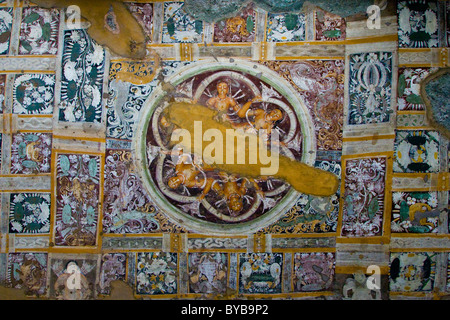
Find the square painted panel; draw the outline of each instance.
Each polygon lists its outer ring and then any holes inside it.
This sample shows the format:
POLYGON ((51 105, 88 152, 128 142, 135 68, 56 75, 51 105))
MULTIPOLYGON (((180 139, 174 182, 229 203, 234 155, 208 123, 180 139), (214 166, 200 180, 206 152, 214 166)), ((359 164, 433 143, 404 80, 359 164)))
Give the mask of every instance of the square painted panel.
POLYGON ((26 234, 45 233, 49 233, 50 229, 51 198, 49 193, 12 193, 10 197, 9 229, 10 233, 26 234))
POLYGON ((450 2, 446 2, 446 14, 445 12, 446 18, 446 27, 447 25, 446 32, 446 46, 449 47, 450 45, 450 2))
POLYGON ((64 45, 62 63, 61 94, 61 103, 59 107, 59 120, 71 122, 101 122, 102 116, 102 104, 103 80, 105 65, 105 53, 104 48, 91 39, 85 30, 67 30, 64 34, 64 45))
POLYGON ((293 14, 289 13, 281 14, 275 14, 269 13, 267 20, 267 42, 280 42, 301 41, 305 40, 305 14, 293 14))
POLYGON ((331 289, 334 280, 335 266, 335 253, 295 253, 294 258, 294 272, 293 283, 295 292, 322 291, 331 289))
POLYGON ((3 134, 0 133, 0 169, 1 171, 3 158, 2 155, 2 150, 3 150, 2 146, 3 134))
POLYGON ((11 33, 13 21, 13 8, 0 8, 0 55, 7 55, 9 52, 10 41, 11 37, 11 33))
POLYGON ((162 39, 162 43, 199 43, 203 41, 203 22, 199 20, 196 20, 182 10, 184 3, 182 2, 164 2, 164 15, 162 39))
POLYGON ((245 294, 268 294, 281 293, 281 283, 283 259, 283 255, 280 253, 246 253, 239 255, 239 292, 245 294))
POLYGON ((219 21, 214 24, 214 31, 213 42, 252 42, 255 40, 256 30, 256 11, 253 4, 251 3, 244 8, 239 14, 233 17, 219 21))
POLYGON ((398 233, 437 233, 438 224, 440 215, 440 210, 437 209, 438 205, 438 199, 437 192, 393 192, 392 197, 393 201, 392 208, 391 232, 398 233))
POLYGON ((225 293, 227 288, 228 260, 228 254, 224 253, 190 253, 188 256, 189 280, 189 293, 200 293, 205 294, 212 293, 216 294, 225 293))
POLYGON ((437 68, 399 68, 398 87, 398 110, 425 110, 425 105, 423 100, 420 95, 420 82, 424 80, 429 74, 434 72, 437 68))
POLYGON ((431 291, 434 286, 436 263, 437 254, 430 252, 401 252, 399 253, 391 253, 390 259, 389 288, 391 292, 410 292, 431 291))
POLYGON ((353 125, 390 122, 390 113, 392 113, 391 104, 392 68, 392 52, 371 52, 369 53, 351 54, 349 58, 349 113, 348 124, 353 125))
POLYGON ((136 272, 136 293, 144 295, 152 295, 177 294, 177 277, 178 279, 177 257, 177 253, 155 253, 150 252, 146 253, 137 253, 136 272))
POLYGON ((435 131, 412 130, 397 131, 394 146, 394 154, 393 171, 401 173, 418 173, 439 172, 439 133, 435 131))
MULTIPOLYGON (((284 234, 316 233, 331 232, 335 232, 337 226, 339 211, 339 189, 337 193, 329 197, 320 197, 304 194, 300 194, 294 202, 292 206, 287 209, 285 215, 275 223, 266 228, 262 229, 261 232, 275 234, 279 233, 284 234)), ((316 161, 315 167, 331 172, 341 179, 341 166, 339 162, 322 160, 323 161, 316 161)))
POLYGON ((52 145, 52 133, 17 133, 12 135, 11 156, 11 174, 31 174, 50 173, 52 145))
POLYGON ((8 256, 7 266, 6 283, 7 287, 18 289, 23 289, 27 296, 41 296, 45 294, 47 289, 47 272, 48 266, 47 257, 48 257, 47 253, 34 253, 29 252, 25 253, 9 253, 8 256))
POLYGON ((97 297, 97 290, 96 285, 97 281, 97 258, 94 259, 89 257, 89 255, 84 255, 84 257, 74 257, 74 255, 68 255, 68 257, 50 257, 48 270, 49 274, 49 280, 48 293, 50 298, 60 300, 90 300, 97 297))
POLYGON ((345 172, 345 186, 342 225, 341 235, 351 237, 381 236, 382 232, 385 192, 386 158, 384 157, 374 158, 352 159, 346 161, 345 172))
POLYGON ((22 20, 20 25, 19 46, 19 55, 56 55, 58 50, 59 22, 59 9, 47 9, 36 7, 30 7, 28 8, 24 8, 22 14, 22 20))
POLYGON ((283 78, 287 79, 303 100, 311 116, 314 126, 314 130, 316 134, 317 150, 342 150, 342 138, 344 111, 344 95, 345 87, 344 83, 345 71, 345 61, 340 59, 334 60, 313 60, 269 61, 263 63, 265 65, 282 76, 283 78))
POLYGON ((147 38, 147 43, 152 43, 153 25, 153 3, 146 3, 128 2, 124 4, 128 7, 128 8, 131 13, 142 27, 147 38))
POLYGON ((119 234, 132 233, 146 233, 160 231, 161 225, 157 215, 157 209, 153 204, 143 186, 132 160, 132 154, 130 150, 106 149, 105 172, 103 218, 102 224, 104 233, 115 233, 119 234))
POLYGON ((437 5, 437 1, 415 0, 409 0, 405 1, 397 1, 398 27, 399 47, 410 48, 426 48, 439 47, 439 21, 437 5))
POLYGON ((153 81, 143 84, 135 84, 131 82, 135 77, 143 82, 153 79, 154 73, 154 64, 149 62, 127 62, 122 61, 111 63, 109 78, 108 98, 106 103, 107 109, 107 124, 106 133, 107 137, 119 139, 132 139, 134 135, 134 129, 139 120, 139 112, 147 99, 157 84, 157 81, 153 81))
POLYGON ((55 74, 20 74, 15 76, 13 90, 13 113, 20 114, 53 114, 55 82, 55 74))
POLYGON ((5 95, 6 79, 6 75, 4 74, 0 74, 0 114, 2 114, 4 109, 5 109, 5 100, 6 96, 5 95))

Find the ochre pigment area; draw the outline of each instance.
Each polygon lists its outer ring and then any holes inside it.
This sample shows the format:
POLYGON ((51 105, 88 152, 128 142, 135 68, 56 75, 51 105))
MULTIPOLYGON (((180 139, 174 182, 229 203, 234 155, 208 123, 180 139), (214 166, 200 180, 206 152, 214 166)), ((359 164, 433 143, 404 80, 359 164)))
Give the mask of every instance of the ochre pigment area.
MULTIPOLYGON (((195 149, 199 145, 199 139, 203 139, 203 133, 210 129, 215 129, 219 131, 224 140, 231 138, 227 129, 233 129, 231 125, 214 120, 217 112, 201 105, 185 103, 173 103, 166 108, 166 113, 171 122, 179 128, 187 130, 190 133, 191 140, 181 139, 174 142, 193 151, 197 154, 201 153, 204 161, 208 162, 208 152, 205 153, 205 149, 213 142, 203 142, 201 146, 201 151, 195 149), (198 128, 194 126, 196 121, 201 124, 202 128, 201 136, 199 135, 198 128)), ((284 180, 299 192, 320 196, 329 196, 335 193, 340 182, 334 174, 318 169, 309 166, 305 164, 291 159, 281 154, 275 154, 266 149, 268 157, 273 159, 278 158, 278 172, 269 175, 284 180)), ((261 157, 259 150, 262 140, 258 139, 257 151, 255 147, 248 139, 242 139, 246 143, 240 147, 237 145, 238 137, 230 148, 226 148, 226 140, 216 145, 223 145, 222 161, 216 161, 210 165, 217 169, 222 170, 230 174, 236 174, 250 178, 256 178, 261 177, 261 169, 269 167, 261 157), (230 151, 233 155, 235 162, 239 154, 245 153, 245 164, 239 164, 227 161, 226 156, 230 151), (256 160, 253 165, 249 159, 256 154, 256 160)), ((232 134, 242 137, 243 134, 236 130, 232 134)), ((216 157, 218 150, 215 150, 216 157)))
POLYGON ((146 55, 146 40, 144 32, 141 26, 121 1, 107 0, 98 0, 94 2, 87 0, 74 0, 69 2, 60 0, 35 0, 34 3, 46 8, 66 8, 71 5, 75 5, 79 7, 81 12, 81 16, 88 20, 92 24, 88 29, 88 34, 101 45, 105 45, 116 54, 125 57, 136 59, 143 59, 146 55), (106 21, 110 22, 108 27, 106 21))

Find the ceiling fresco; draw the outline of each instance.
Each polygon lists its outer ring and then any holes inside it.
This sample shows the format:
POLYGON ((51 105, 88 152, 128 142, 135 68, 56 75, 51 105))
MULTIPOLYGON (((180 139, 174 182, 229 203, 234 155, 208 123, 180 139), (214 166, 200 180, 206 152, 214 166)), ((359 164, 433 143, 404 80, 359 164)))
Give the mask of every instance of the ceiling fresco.
POLYGON ((449 228, 450 155, 449 85, 450 1, 432 0, 366 1, 219 0, 149 1, 51 1, 0 0, 0 299, 30 299, 85 300, 108 299, 124 293, 129 299, 217 299, 434 300, 450 298, 450 237, 449 228))

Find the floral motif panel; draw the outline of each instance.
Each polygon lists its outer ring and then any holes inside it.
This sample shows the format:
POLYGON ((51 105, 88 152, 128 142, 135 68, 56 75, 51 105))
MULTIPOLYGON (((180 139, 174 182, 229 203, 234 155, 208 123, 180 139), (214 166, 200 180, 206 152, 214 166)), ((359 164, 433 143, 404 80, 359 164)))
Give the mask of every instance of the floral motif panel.
POLYGON ((101 156, 82 154, 58 154, 56 160, 56 204, 55 235, 55 246, 92 246, 96 244, 99 203, 99 195, 101 156))
POLYGON ((177 253, 154 253, 151 252, 147 253, 137 253, 136 272, 136 293, 140 295, 150 295, 173 294, 177 293, 177 253))
POLYGON ((59 18, 59 9, 45 9, 36 7, 23 8, 21 27, 19 41, 19 55, 56 55, 58 48, 59 18))
POLYGON ((289 13, 275 14, 269 13, 267 19, 267 33, 266 37, 268 42, 278 42, 297 41, 301 41, 305 40, 305 14, 295 14, 289 13))
POLYGON ((411 233, 437 233, 438 221, 439 223, 440 210, 437 210, 438 204, 438 197, 437 192, 393 192, 392 198, 393 200, 392 215, 391 228, 391 232, 400 233, 408 232, 411 233))
POLYGON ((19 114, 53 114, 55 82, 55 74, 20 74, 15 76, 13 94, 13 112, 19 114))
POLYGON ((424 80, 428 75, 436 70, 435 68, 399 68, 398 89, 398 110, 425 110, 425 105, 423 100, 420 94, 420 82, 424 80))
POLYGON ((391 106, 392 66, 392 52, 369 52, 371 53, 351 54, 349 60, 349 107, 348 124, 353 125, 389 122, 392 111, 391 106))
POLYGON ((344 40, 346 36, 346 24, 345 19, 338 16, 322 10, 318 10, 314 12, 315 22, 315 40, 331 41, 344 40))
POLYGON ((70 122, 101 122, 102 112, 102 103, 103 79, 105 64, 104 60, 105 56, 104 48, 91 39, 85 30, 74 29, 65 31, 64 36, 64 46, 62 60, 61 101, 59 108, 59 120, 70 122))
POLYGON ((390 260, 389 285, 389 289, 394 292, 407 292, 430 291, 433 289, 435 280, 436 258, 437 258, 435 253, 421 252, 403 252, 399 253, 391 253, 390 260))
POLYGON ((47 290, 47 273, 48 268, 47 253, 39 253, 28 252, 24 253, 8 253, 8 260, 6 284, 9 287, 17 289, 23 289, 27 296, 43 296, 47 290))

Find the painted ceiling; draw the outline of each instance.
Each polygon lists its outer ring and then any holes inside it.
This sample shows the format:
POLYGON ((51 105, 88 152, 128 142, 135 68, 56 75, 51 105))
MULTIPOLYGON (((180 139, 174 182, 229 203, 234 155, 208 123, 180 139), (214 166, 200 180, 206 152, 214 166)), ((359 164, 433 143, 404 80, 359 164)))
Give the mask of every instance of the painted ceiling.
MULTIPOLYGON (((449 174, 449 139, 448 69, 450 1, 416 0, 380 1, 374 4, 368 1, 222 1, 218 0, 152 1, 74 1, 69 8, 61 1, 0 0, 0 294, 0 298, 108 299, 120 281, 135 299, 328 299, 333 300, 382 299, 445 299, 450 295, 449 174), (279 136, 280 160, 279 173, 251 176, 252 166, 235 166, 231 171, 204 163, 180 163, 169 150, 174 127, 189 120, 204 119, 217 110, 212 126, 229 125, 247 130, 269 129, 269 137, 279 136), (174 105, 180 113, 165 114, 174 105)), ((243 148, 235 156, 252 156, 243 148)))

